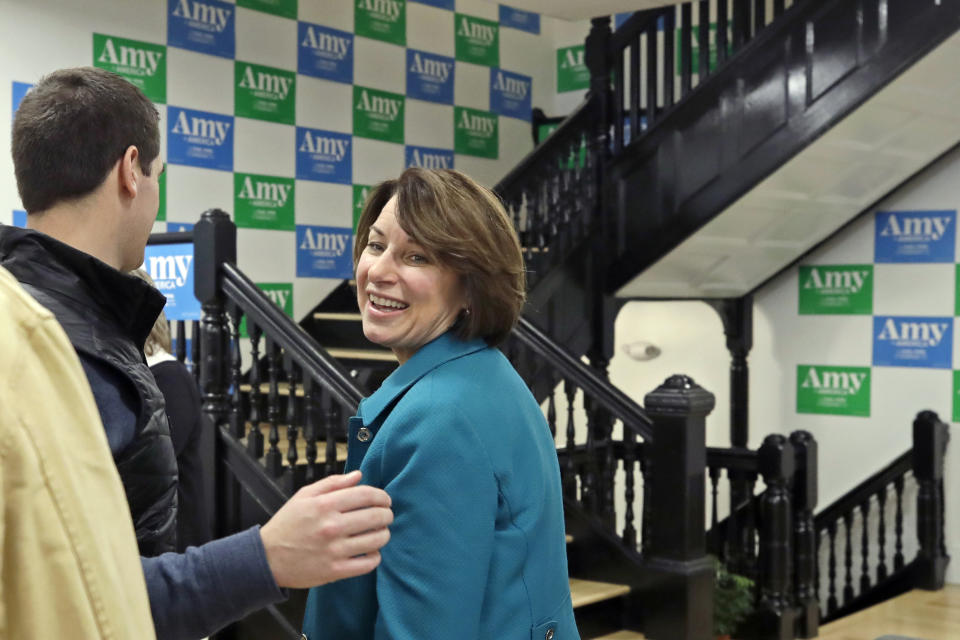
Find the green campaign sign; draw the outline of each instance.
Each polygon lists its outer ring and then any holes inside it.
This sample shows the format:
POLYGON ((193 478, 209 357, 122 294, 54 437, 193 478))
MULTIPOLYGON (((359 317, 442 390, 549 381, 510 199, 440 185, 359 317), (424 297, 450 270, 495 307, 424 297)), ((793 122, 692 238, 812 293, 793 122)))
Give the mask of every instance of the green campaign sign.
POLYGON ((406 0, 355 0, 355 34, 369 38, 381 40, 402 46, 406 46, 406 0))
POLYGON ((353 221, 353 232, 356 234, 358 223, 370 191, 373 187, 369 185, 353 184, 353 204, 352 209, 353 213, 352 217, 353 221))
POLYGON ((797 365, 797 412, 869 417, 870 413, 870 385, 871 371, 869 367, 848 367, 809 365, 797 365))
POLYGON ((296 82, 296 73, 271 67, 235 61, 235 115, 285 124, 295 124, 296 82))
POLYGON ((456 106, 454 114, 455 121, 454 151, 461 154, 494 159, 498 158, 499 141, 498 130, 498 115, 494 113, 456 106))
POLYGON ((161 222, 166 221, 166 173, 165 171, 159 175, 159 197, 158 212, 156 221, 161 222))
POLYGON ((823 265, 799 267, 798 292, 799 301, 798 306, 800 314, 856 314, 871 315, 873 311, 873 264, 859 265, 823 265))
POLYGON ((234 173, 234 204, 235 220, 238 227, 293 231, 295 230, 294 196, 295 192, 295 179, 251 174, 234 173))
POLYGON ((287 18, 296 19, 298 15, 298 0, 237 0, 237 6, 272 14, 287 18))
POLYGON ((353 89, 353 133, 358 136, 402 144, 404 140, 404 115, 405 99, 403 95, 388 92, 355 85, 353 89))
POLYGON ((499 23, 463 14, 455 13, 455 54, 456 60, 492 67, 499 67, 499 23))
POLYGON ((581 44, 574 46, 557 49, 557 72, 556 79, 558 92, 564 92, 588 89, 590 85, 590 73, 585 64, 585 46, 581 44))
MULTIPOLYGON (((293 318, 293 284, 289 282, 282 283, 255 283, 258 288, 262 291, 289 317, 293 318)), ((249 338, 246 325, 246 317, 242 317, 239 329, 240 338, 249 338)))
POLYGON ((166 46, 95 33, 93 33, 93 56, 94 66, 108 70, 122 76, 142 90, 151 101, 162 104, 166 102, 166 46))
POLYGON ((952 396, 953 400, 952 409, 952 422, 960 422, 960 371, 953 371, 953 379, 952 396))

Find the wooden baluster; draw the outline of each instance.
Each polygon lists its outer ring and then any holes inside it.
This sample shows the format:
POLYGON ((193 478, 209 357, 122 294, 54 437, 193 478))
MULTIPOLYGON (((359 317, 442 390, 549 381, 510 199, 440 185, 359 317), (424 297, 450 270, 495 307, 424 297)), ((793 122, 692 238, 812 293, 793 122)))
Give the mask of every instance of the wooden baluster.
POLYGON ((717 64, 719 66, 723 64, 728 59, 729 44, 728 31, 729 31, 728 8, 728 0, 716 0, 717 6, 717 30, 716 34, 717 64))
MULTIPOLYGON (((657 120, 658 88, 658 65, 657 46, 658 32, 655 26, 646 31, 647 40, 646 73, 646 108, 647 128, 652 127, 657 120)), ((631 82, 640 82, 642 77, 638 70, 636 78, 631 71, 631 82)), ((672 37, 672 33, 664 33, 665 37, 668 41, 672 37)), ((631 131, 632 138, 640 136, 638 132, 631 131)))
POLYGON ((903 517, 902 500, 904 488, 904 476, 899 476, 894 481, 896 502, 895 509, 895 552, 893 562, 895 572, 899 572, 904 567, 903 544, 902 538, 903 534, 903 517))
POLYGON ((708 547, 711 553, 715 555, 721 561, 725 560, 723 551, 722 536, 718 528, 719 524, 718 515, 718 491, 719 481, 722 474, 722 468, 718 466, 709 466, 709 475, 711 486, 711 524, 710 529, 712 534, 708 541, 708 547))
POLYGON ((773 7, 774 19, 778 18, 784 11, 785 5, 784 0, 773 0, 773 7))
POLYGON ((240 389, 242 382, 242 359, 239 330, 239 326, 242 316, 242 310, 234 303, 230 303, 228 307, 228 314, 230 321, 229 335, 230 343, 230 377, 231 383, 230 430, 234 438, 241 439, 246 435, 246 417, 243 408, 242 394, 240 389))
POLYGON ((624 528, 622 537, 624 544, 634 551, 637 547, 637 534, 634 525, 635 514, 634 510, 635 492, 634 466, 636 462, 636 434, 625 424, 623 425, 624 457, 623 463, 625 479, 625 490, 624 494, 625 504, 624 528))
POLYGON ((650 447, 645 441, 639 456, 641 475, 643 479, 643 499, 641 531, 642 532, 641 547, 643 555, 649 552, 649 546, 652 539, 653 514, 652 483, 653 476, 652 469, 653 464, 649 456, 650 447))
POLYGON ((566 462, 562 479, 564 495, 569 499, 578 500, 576 464, 574 460, 575 452, 575 436, 574 405, 576 389, 572 381, 564 380, 564 391, 567 403, 566 448, 566 462))
MULTIPOLYGON (((630 122, 630 141, 634 140, 638 138, 641 130, 639 114, 641 110, 641 84, 638 80, 637 82, 631 82, 630 89, 629 114, 630 122)), ((641 64, 641 39, 639 33, 637 37, 630 45, 630 55, 631 79, 635 78, 639 80, 641 76, 640 72, 641 64)), ((615 122, 622 123, 621 111, 617 110, 615 117, 615 122)), ((617 107, 619 110, 619 103, 617 107)))
POLYGON ((745 572, 749 575, 757 575, 757 516, 756 512, 757 504, 753 497, 756 491, 757 473, 751 473, 745 474, 747 504, 745 525, 741 539, 742 548, 741 553, 745 563, 745 572))
POLYGON ((871 582, 869 572, 869 518, 870 504, 868 498, 861 503, 860 507, 862 523, 861 548, 861 566, 860 593, 864 595, 871 587, 871 582))
MULTIPOLYGON (((615 113, 622 113, 624 108, 625 90, 624 58, 621 54, 616 54, 613 66, 614 106, 615 113)), ((613 123, 613 151, 614 155, 619 155, 624 146, 625 139, 623 118, 615 117, 613 123)), ((637 67, 632 66, 630 75, 631 81, 631 87, 637 83, 632 81, 637 72, 637 67)))
POLYGON ((887 577, 887 569, 885 559, 885 506, 887 495, 888 487, 884 487, 876 493, 878 508, 878 562, 876 575, 878 584, 887 577))
POLYGON ((337 434, 341 427, 341 409, 339 403, 327 394, 329 400, 327 408, 326 433, 325 466, 324 465, 325 475, 331 475, 337 473, 338 469, 337 462, 336 446, 337 442, 337 434))
POLYGON ((177 360, 182 363, 185 363, 187 354, 186 345, 186 322, 182 320, 178 320, 176 323, 176 340, 175 355, 177 360))
MULTIPOLYGON (((691 91, 692 85, 692 4, 688 2, 681 5, 680 50, 680 56, 681 98, 685 97, 691 91)), ((673 34, 665 34, 667 38, 673 34)))
POLYGON ((753 36, 755 37, 766 25, 766 0, 754 0, 754 25, 753 36))
POLYGON ((844 605, 848 604, 854 597, 852 570, 852 559, 853 555, 852 544, 852 536, 853 510, 843 515, 845 530, 845 543, 846 543, 844 560, 845 570, 843 597, 843 601, 844 605))
POLYGON ((600 514, 600 500, 597 474, 596 453, 596 444, 597 436, 591 418, 593 411, 591 398, 584 391, 583 398, 583 404, 587 419, 585 458, 584 471, 582 475, 581 494, 581 500, 589 513, 600 514))
MULTIPOLYGON (((670 6, 663 15, 664 27, 663 31, 664 35, 663 86, 663 105, 665 110, 673 105, 675 100, 675 78, 677 71, 675 64, 675 7, 670 6)), ((653 108, 647 108, 647 127, 651 126, 653 119, 653 108)), ((656 38, 658 29, 654 28, 648 34, 648 38, 656 38)))
POLYGON ((276 478, 282 475, 282 456, 278 448, 279 438, 279 417, 280 413, 279 402, 279 368, 280 348, 268 335, 266 345, 269 385, 267 415, 269 423, 269 431, 268 438, 269 446, 264 463, 269 474, 276 478))
POLYGON ((305 412, 305 418, 304 435, 306 443, 305 448, 305 455, 306 463, 304 473, 304 484, 309 484, 319 479, 320 475, 317 465, 317 440, 319 432, 318 396, 322 395, 322 389, 308 374, 303 381, 305 412))
POLYGON ((836 595, 836 555, 835 551, 837 528, 837 524, 835 521, 828 524, 829 545, 828 574, 828 592, 827 611, 828 615, 832 615, 838 608, 838 603, 836 595))
POLYGON ((702 83, 711 71, 709 64, 709 55, 710 51, 709 38, 710 31, 709 8, 710 3, 709 0, 700 0, 699 5, 698 28, 698 84, 702 83))
POLYGON ((749 0, 732 0, 733 28, 733 53, 737 52, 749 41, 750 19, 750 13, 749 0))
POLYGON ((196 378, 198 369, 197 364, 200 360, 201 339, 202 340, 199 321, 191 321, 191 348, 190 361, 196 378))
POLYGON ((554 398, 555 392, 555 387, 551 387, 549 393, 547 405, 547 420, 552 439, 556 439, 556 419, 557 421, 555 402, 554 398))
POLYGON ((284 487, 289 495, 295 492, 298 487, 298 453, 297 444, 299 429, 303 423, 302 400, 299 396, 298 392, 301 382, 301 368, 292 360, 289 364, 289 391, 287 407, 287 439, 288 449, 286 457, 287 463, 284 479, 284 487))
POLYGON ((247 330, 250 338, 251 356, 251 367, 249 376, 250 394, 250 428, 247 438, 247 450, 251 456, 258 459, 263 456, 264 452, 263 448, 264 444, 260 425, 262 418, 260 364, 259 342, 263 331, 248 316, 247 321, 247 330))
POLYGON ((940 530, 940 553, 942 557, 948 557, 945 539, 945 505, 944 482, 943 478, 941 477, 938 484, 939 496, 939 508, 940 530))

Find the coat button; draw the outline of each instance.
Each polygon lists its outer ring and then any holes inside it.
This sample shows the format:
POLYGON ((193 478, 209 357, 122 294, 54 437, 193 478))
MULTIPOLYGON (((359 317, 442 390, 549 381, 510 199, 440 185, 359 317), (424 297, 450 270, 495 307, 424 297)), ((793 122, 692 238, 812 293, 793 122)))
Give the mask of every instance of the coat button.
POLYGON ((370 430, 366 427, 362 427, 358 430, 357 437, 360 442, 368 442, 371 438, 371 434, 370 430))
POLYGON ((545 635, 545 640, 553 640, 555 633, 553 628, 549 629, 548 629, 545 635))

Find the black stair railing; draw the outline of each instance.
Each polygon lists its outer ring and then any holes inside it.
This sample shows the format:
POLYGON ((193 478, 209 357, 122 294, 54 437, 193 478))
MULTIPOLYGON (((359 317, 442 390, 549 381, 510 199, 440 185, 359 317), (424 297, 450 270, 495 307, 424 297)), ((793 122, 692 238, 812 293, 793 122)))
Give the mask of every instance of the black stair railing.
POLYGON ((948 427, 933 411, 919 413, 913 424, 913 447, 872 476, 852 489, 816 516, 814 523, 818 556, 817 594, 824 623, 839 618, 913 588, 937 590, 944 585, 946 565, 949 560, 944 547, 944 510, 943 477, 944 457, 949 435, 948 427), (916 556, 908 560, 913 550, 916 556))
POLYGON ((268 516, 273 513, 299 487, 344 468, 337 451, 344 448, 346 418, 354 413, 363 393, 342 366, 291 320, 251 281, 236 266, 236 228, 224 211, 212 210, 204 213, 194 229, 196 294, 202 305, 199 371, 204 412, 217 431, 217 528, 224 534, 239 528, 240 488, 250 494, 268 516), (240 324, 244 323, 248 338, 241 338, 240 324))

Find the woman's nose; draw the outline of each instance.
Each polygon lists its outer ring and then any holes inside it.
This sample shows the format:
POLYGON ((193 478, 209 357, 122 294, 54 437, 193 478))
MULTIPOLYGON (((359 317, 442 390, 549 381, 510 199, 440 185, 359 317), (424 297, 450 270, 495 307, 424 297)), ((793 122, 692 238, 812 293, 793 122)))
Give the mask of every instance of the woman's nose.
POLYGON ((368 274, 370 280, 376 282, 392 281, 396 275, 395 265, 389 250, 375 257, 369 269, 368 274))

